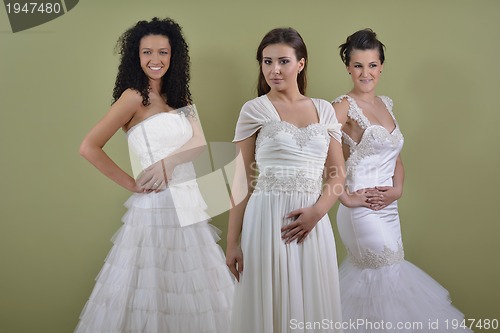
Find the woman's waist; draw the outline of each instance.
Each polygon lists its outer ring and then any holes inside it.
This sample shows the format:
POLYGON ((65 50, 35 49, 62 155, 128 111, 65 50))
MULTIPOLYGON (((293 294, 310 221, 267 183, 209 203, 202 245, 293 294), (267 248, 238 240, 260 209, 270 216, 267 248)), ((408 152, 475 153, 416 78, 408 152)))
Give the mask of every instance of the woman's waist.
POLYGON ((297 175, 309 178, 315 178, 320 177, 323 173, 324 165, 317 165, 313 163, 309 165, 304 162, 300 164, 291 163, 270 164, 266 164, 258 163, 257 168, 260 175, 273 175, 277 177, 286 177, 293 176, 297 175))
POLYGON ((345 183, 346 188, 351 192, 367 188, 371 188, 379 186, 393 186, 392 176, 389 176, 380 178, 376 177, 377 178, 369 177, 351 177, 347 176, 345 183))
POLYGON ((297 168, 293 169, 288 168, 286 169, 272 169, 274 170, 267 169, 263 172, 260 173, 256 180, 255 190, 289 192, 294 191, 316 193, 321 193, 322 185, 322 173, 320 173, 306 169, 301 169, 297 168))
POLYGON ((166 145, 155 149, 148 146, 147 149, 133 149, 133 147, 129 146, 129 157, 133 164, 136 163, 140 164, 144 168, 145 168, 157 162, 170 156, 174 156, 176 151, 181 147, 177 146, 171 146, 166 145))

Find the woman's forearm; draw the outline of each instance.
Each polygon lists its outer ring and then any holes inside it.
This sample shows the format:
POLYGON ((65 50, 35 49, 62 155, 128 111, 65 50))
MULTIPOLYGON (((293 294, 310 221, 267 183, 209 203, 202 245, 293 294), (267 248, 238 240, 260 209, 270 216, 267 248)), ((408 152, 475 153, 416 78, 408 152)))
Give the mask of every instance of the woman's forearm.
POLYGON ((136 191, 136 186, 134 178, 121 169, 103 150, 102 148, 90 146, 83 142, 80 148, 80 154, 98 169, 100 172, 113 181, 124 188, 130 191, 136 191))

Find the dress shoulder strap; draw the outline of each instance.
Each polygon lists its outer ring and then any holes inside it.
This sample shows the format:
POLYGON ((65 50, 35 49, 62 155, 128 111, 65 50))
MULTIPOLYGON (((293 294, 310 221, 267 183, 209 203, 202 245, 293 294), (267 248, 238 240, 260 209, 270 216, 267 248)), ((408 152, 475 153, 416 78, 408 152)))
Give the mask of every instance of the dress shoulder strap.
POLYGON ((349 109, 347 115, 347 116, 355 121, 362 129, 366 129, 370 126, 370 122, 369 121, 364 115, 355 101, 351 96, 347 95, 342 95, 337 98, 332 102, 336 103, 340 103, 344 98, 348 101, 349 105, 349 109))
POLYGON ((279 120, 279 116, 272 109, 273 107, 265 95, 263 95, 247 102, 243 106, 240 112, 235 131, 233 142, 241 141, 251 136, 261 129, 264 124, 272 120, 279 120))
POLYGON ((330 137, 332 137, 341 143, 341 125, 338 121, 336 117, 336 113, 331 103, 325 100, 316 98, 311 98, 318 112, 319 119, 319 123, 324 124, 330 137))
POLYGON ((393 103, 392 99, 387 96, 379 96, 379 97, 382 101, 386 107, 386 108, 392 117, 395 122, 396 122, 396 119, 393 112, 393 103))

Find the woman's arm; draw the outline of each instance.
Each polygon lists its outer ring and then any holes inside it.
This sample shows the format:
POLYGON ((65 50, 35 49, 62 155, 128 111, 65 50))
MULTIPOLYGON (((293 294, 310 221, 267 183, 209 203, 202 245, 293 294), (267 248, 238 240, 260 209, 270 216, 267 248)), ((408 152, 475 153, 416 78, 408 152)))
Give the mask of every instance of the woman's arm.
POLYGON ((237 147, 239 152, 235 162, 236 164, 235 173, 231 189, 233 202, 234 206, 230 209, 229 214, 226 255, 226 262, 230 270, 239 282, 240 275, 243 271, 243 254, 240 245, 240 235, 242 230, 243 218, 246 207, 254 186, 253 182, 255 175, 255 149, 256 133, 250 137, 237 143, 237 147))
POLYGON ((395 171, 393 178, 393 187, 397 189, 399 193, 397 199, 398 199, 402 196, 403 192, 404 184, 404 179, 405 175, 404 170, 404 166, 402 161, 401 154, 399 154, 396 162, 395 171))
POLYGON ((322 193, 317 202, 311 207, 302 208, 291 212, 286 216, 289 218, 297 217, 295 221, 282 228, 283 235, 282 237, 287 244, 295 240, 299 243, 303 242, 307 236, 316 225, 321 218, 325 216, 342 193, 344 188, 345 174, 345 168, 341 144, 331 137, 328 153, 325 164, 325 182, 322 193))
POLYGON ((366 188, 353 192, 349 192, 347 187, 340 197, 339 200, 343 205, 350 208, 361 207, 371 208, 369 203, 368 198, 373 196, 373 194, 369 194, 373 191, 376 191, 375 188, 366 188))
POLYGON ((128 89, 122 95, 111 107, 107 114, 93 127, 83 140, 80 146, 80 154, 96 167, 99 171, 119 185, 132 192, 141 192, 137 186, 134 179, 124 171, 104 152, 103 148, 109 140, 119 129, 130 121, 138 109, 142 102, 142 97, 135 91, 128 89))
MULTIPOLYGON (((350 192, 346 188, 339 197, 339 201, 345 206, 350 208, 359 207, 364 207, 371 208, 367 198, 372 197, 377 193, 376 188, 365 188, 367 189, 362 189, 355 192, 350 192)), ((342 131, 346 132, 351 137, 355 136, 361 138, 363 130, 357 125, 353 125, 348 116, 349 106, 347 99, 343 99, 340 103, 332 103, 336 111, 336 116, 338 120, 342 125, 342 131)), ((348 145, 344 143, 342 147, 344 158, 347 162, 350 154, 350 150, 348 145)))
POLYGON ((335 111, 335 115, 337 119, 338 122, 344 126, 348 119, 348 115, 349 105, 348 101, 344 98, 341 102, 337 103, 332 103, 332 105, 335 111))

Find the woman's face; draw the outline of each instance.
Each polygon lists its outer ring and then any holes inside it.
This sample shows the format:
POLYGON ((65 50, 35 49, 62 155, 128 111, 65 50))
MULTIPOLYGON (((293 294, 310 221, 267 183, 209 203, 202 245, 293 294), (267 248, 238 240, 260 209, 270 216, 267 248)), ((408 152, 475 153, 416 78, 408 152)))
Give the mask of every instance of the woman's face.
POLYGON ((353 49, 350 55, 350 62, 347 69, 350 74, 354 84, 354 90, 364 93, 372 92, 375 88, 377 84, 383 68, 383 64, 381 64, 378 50, 374 49, 362 50, 353 49))
POLYGON ((171 47, 168 38, 162 35, 147 35, 142 38, 140 42, 139 49, 140 64, 143 71, 150 80, 161 80, 169 68, 171 56, 171 47))
POLYGON ((267 83, 270 86, 271 90, 282 91, 290 88, 297 89, 297 78, 298 74, 304 67, 305 63, 305 59, 297 60, 295 50, 291 47, 285 44, 271 44, 264 48, 262 52, 262 60, 261 69, 267 83))

